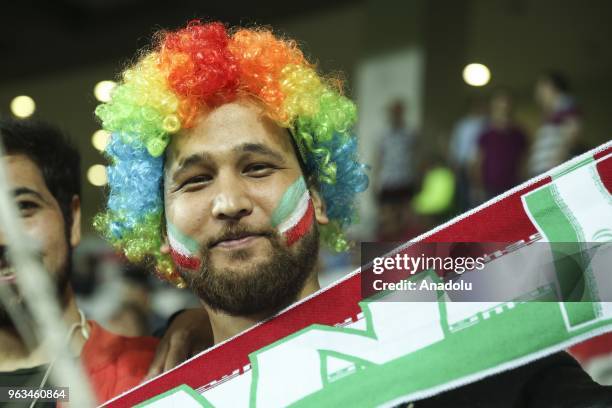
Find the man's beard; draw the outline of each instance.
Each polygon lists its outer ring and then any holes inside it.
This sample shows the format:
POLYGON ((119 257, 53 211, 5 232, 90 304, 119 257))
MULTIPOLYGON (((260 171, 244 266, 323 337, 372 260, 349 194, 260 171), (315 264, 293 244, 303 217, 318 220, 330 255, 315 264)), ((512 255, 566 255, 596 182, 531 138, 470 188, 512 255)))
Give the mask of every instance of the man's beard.
MULTIPOLYGON (((69 249, 66 264, 58 273, 57 276, 51 276, 52 281, 55 291, 53 294, 60 303, 60 308, 63 309, 66 305, 68 299, 66 296, 72 269, 72 251, 69 249)), ((7 288, 7 291, 13 292, 14 296, 6 300, 17 308, 24 310, 27 314, 26 319, 31 319, 32 315, 30 309, 16 286, 13 288, 7 288)), ((0 329, 15 329, 15 324, 5 306, 4 301, 0 302, 0 329)), ((20 318, 24 318, 22 315, 20 318)))
MULTIPOLYGON (((318 257, 319 243, 319 236, 316 223, 313 223, 310 231, 295 244, 295 253, 282 244, 282 239, 276 230, 267 230, 259 233, 270 242, 272 249, 269 259, 253 266, 257 270, 253 271, 234 270, 230 267, 221 270, 215 267, 211 261, 210 246, 206 245, 202 250, 202 262, 198 273, 181 270, 181 274, 195 294, 211 308, 236 316, 245 316, 263 313, 271 314, 294 302, 314 269, 318 257)), ((236 250, 230 255, 232 259, 241 260, 246 263, 252 253, 252 248, 243 250, 236 250)), ((228 229, 222 236, 234 236, 244 233, 253 233, 249 229, 237 227, 228 229)))

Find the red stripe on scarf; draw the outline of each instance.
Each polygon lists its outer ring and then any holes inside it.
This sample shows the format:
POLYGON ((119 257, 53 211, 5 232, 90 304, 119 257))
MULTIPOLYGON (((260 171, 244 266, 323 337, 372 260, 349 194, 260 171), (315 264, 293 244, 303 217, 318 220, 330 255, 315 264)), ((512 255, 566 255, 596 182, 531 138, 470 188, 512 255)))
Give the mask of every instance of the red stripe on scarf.
POLYGON ((605 186, 609 193, 612 194, 612 160, 608 159, 597 163, 597 170, 604 186, 605 186))
POLYGON ((171 256, 176 264, 181 267, 188 269, 198 269, 200 265, 200 260, 194 257, 188 257, 178 252, 171 248, 170 250, 171 256))
POLYGON ((310 199, 309 198, 308 207, 304 215, 297 224, 284 233, 288 247, 292 245, 308 232, 313 221, 314 213, 314 208, 310 199))

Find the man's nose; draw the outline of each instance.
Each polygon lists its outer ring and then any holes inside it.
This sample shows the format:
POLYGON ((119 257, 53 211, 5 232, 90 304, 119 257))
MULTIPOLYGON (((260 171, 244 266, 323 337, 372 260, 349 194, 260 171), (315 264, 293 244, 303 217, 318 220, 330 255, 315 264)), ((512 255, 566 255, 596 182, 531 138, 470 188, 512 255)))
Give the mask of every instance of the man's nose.
POLYGON ((251 214, 253 210, 253 203, 247 192, 239 181, 227 178, 224 180, 219 180, 219 184, 218 189, 213 199, 212 208, 212 215, 216 218, 222 220, 238 220, 251 214))

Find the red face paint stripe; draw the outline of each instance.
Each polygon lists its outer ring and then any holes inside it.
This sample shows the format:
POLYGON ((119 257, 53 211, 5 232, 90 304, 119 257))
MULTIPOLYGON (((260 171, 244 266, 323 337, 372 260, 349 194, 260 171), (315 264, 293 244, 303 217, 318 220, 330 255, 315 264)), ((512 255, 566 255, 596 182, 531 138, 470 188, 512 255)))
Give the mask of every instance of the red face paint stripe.
POLYGON ((304 215, 296 225, 290 229, 284 234, 286 238, 287 245, 290 246, 292 245, 308 232, 313 221, 314 215, 314 208, 310 199, 309 201, 307 210, 304 215))
POLYGON ((186 256, 178 252, 171 248, 170 250, 171 256, 176 264, 181 267, 188 269, 198 269, 200 265, 200 260, 196 258, 186 256))

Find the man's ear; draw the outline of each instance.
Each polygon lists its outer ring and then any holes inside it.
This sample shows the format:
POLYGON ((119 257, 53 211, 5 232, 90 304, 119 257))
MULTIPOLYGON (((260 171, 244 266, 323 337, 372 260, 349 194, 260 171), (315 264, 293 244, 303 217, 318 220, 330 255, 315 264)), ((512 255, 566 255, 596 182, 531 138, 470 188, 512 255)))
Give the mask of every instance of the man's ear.
POLYGON ((309 190, 313 204, 315 213, 315 218, 319 224, 325 225, 329 223, 329 219, 326 212, 326 207, 325 203, 317 189, 313 187, 310 187, 309 190))
POLYGON ((76 248, 74 247, 78 246, 81 240, 81 204, 79 196, 74 195, 71 202, 71 209, 70 207, 72 223, 70 227, 70 241, 71 247, 76 248))

